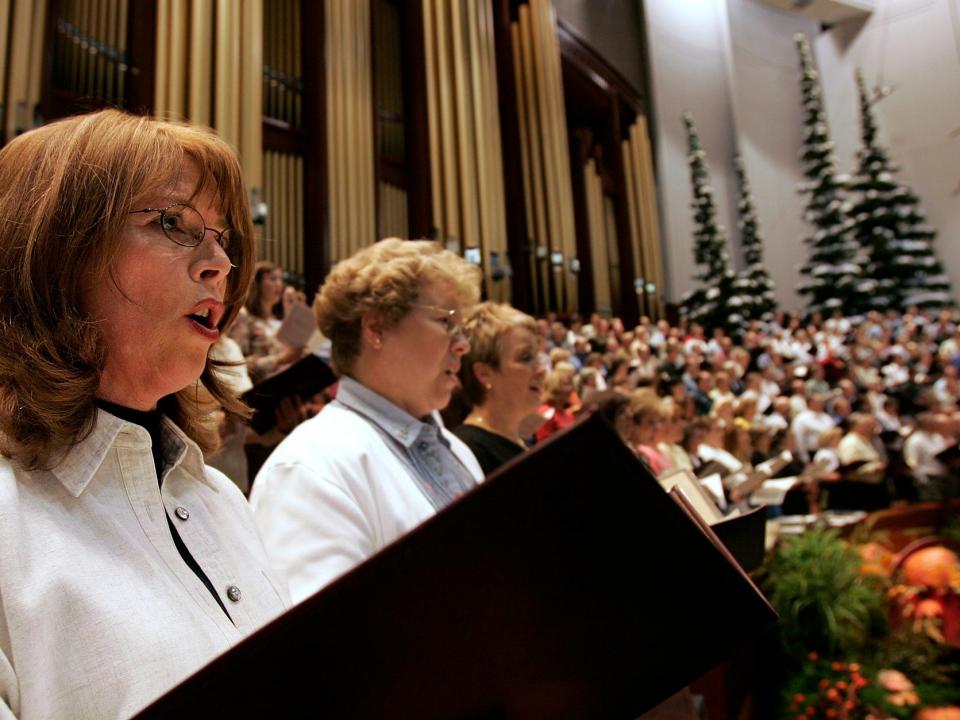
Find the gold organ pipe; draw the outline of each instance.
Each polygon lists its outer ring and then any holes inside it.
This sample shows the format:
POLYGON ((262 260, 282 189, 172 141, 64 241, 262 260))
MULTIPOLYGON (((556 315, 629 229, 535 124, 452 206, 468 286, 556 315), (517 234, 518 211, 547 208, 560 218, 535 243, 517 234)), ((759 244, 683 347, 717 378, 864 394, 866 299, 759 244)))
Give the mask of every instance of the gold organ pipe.
POLYGON ((10 63, 8 73, 6 93, 7 99, 5 110, 6 115, 5 122, 6 137, 10 138, 30 127, 22 123, 29 123, 29 116, 25 119, 30 68, 29 67, 29 48, 34 11, 34 4, 29 0, 16 0, 13 9, 12 45, 10 52, 10 63))
MULTIPOLYGON (((262 156, 262 86, 260 80, 263 64, 263 36, 261 32, 246 32, 241 35, 244 46, 241 55, 241 78, 239 87, 243 91, 238 93, 240 106, 240 138, 239 149, 244 171, 246 184, 250 188, 261 188, 263 181, 262 156)), ((242 28, 261 28, 263 20, 263 0, 243 0, 242 15, 242 28)))
POLYGON ((436 31, 441 125, 441 139, 439 150, 443 166, 443 193, 445 225, 440 228, 442 234, 441 241, 445 242, 452 236, 459 243, 462 237, 461 220, 456 203, 456 142, 454 124, 455 107, 450 96, 450 36, 446 0, 434 0, 435 21, 434 26, 436 31))
POLYGON ((39 105, 41 98, 41 84, 43 63, 44 33, 46 25, 47 3, 38 3, 35 8, 32 26, 32 34, 30 51, 28 87, 27 92, 27 107, 30 116, 27 120, 32 127, 35 108, 39 105))
MULTIPOLYGON (((291 39, 291 43, 294 49, 294 64, 292 69, 291 76, 299 80, 302 76, 302 53, 300 27, 301 29, 300 4, 299 0, 294 0, 293 5, 293 25, 292 23, 293 36, 291 39)), ((294 92, 294 112, 292 122, 297 127, 302 126, 302 98, 300 92, 294 92)), ((302 266, 300 270, 302 273, 302 266)))
POLYGON ((168 109, 174 118, 181 120, 185 118, 185 77, 187 68, 185 67, 187 30, 187 7, 186 0, 171 0, 170 24, 171 28, 169 58, 170 66, 168 74, 169 89, 168 102, 168 109))
POLYGON ((274 162, 275 204, 276 211, 274 228, 272 253, 274 262, 282 266, 284 259, 285 228, 286 216, 284 209, 284 203, 286 195, 283 168, 283 158, 282 153, 274 153, 273 162, 274 162))
POLYGON ((339 85, 339 66, 342 60, 336 46, 339 29, 336 23, 338 19, 338 7, 335 0, 327 0, 325 7, 325 28, 327 29, 325 43, 325 60, 327 87, 327 129, 328 175, 330 179, 329 210, 331 257, 331 264, 339 260, 343 257, 339 196, 343 182, 343 176, 340 171, 339 155, 341 150, 340 146, 340 124, 336 101, 339 85))
POLYGON ((283 219, 281 235, 278 239, 281 265, 285 269, 289 269, 291 260, 290 251, 292 231, 290 197, 292 189, 291 184, 291 157, 286 153, 278 154, 281 168, 282 188, 280 211, 283 219))
POLYGON ((356 16, 347 0, 338 0, 341 7, 341 21, 343 25, 343 37, 345 41, 344 55, 347 61, 344 66, 344 75, 342 79, 342 94, 339 101, 344 110, 344 124, 347 140, 344 145, 347 152, 343 180, 346 193, 346 223, 347 255, 352 255, 357 249, 356 237, 359 233, 360 219, 360 201, 355 186, 360 143, 356 102, 356 93, 351 92, 351 81, 356 77, 358 61, 356 52, 355 34, 360 29, 356 27, 356 16))
POLYGON ((90 55, 89 78, 89 84, 88 91, 91 96, 99 98, 103 97, 102 86, 103 81, 105 56, 97 46, 104 39, 105 30, 103 23, 106 0, 90 0, 90 16, 91 24, 89 36, 88 54, 90 55))
POLYGON ((463 225, 459 248, 461 252, 465 246, 479 245, 479 235, 478 220, 475 204, 477 188, 473 151, 476 143, 469 110, 471 99, 464 70, 464 66, 469 50, 465 45, 463 34, 463 19, 460 11, 463 4, 458 2, 450 3, 451 13, 453 55, 452 60, 454 85, 456 94, 457 139, 455 145, 459 160, 459 192, 457 193, 463 225))
POLYGON ((305 271, 304 252, 305 235, 304 230, 305 225, 304 210, 304 162, 302 157, 297 157, 295 161, 296 165, 296 178, 295 191, 292 195, 294 206, 294 214, 296 222, 295 244, 296 260, 296 271, 302 275, 305 271))
MULTIPOLYGON (((637 181, 632 151, 632 142, 624 139, 621 143, 621 151, 625 177, 630 241, 634 256, 633 273, 634 279, 641 277, 645 279, 641 253, 642 243, 638 205, 637 181)), ((646 312, 641 299, 642 295, 637 294, 638 302, 641 306, 640 313, 646 312)))
POLYGON ((585 169, 585 188, 587 192, 589 229, 594 283, 594 294, 595 304, 598 310, 612 311, 610 279, 610 260, 607 245, 603 200, 602 182, 597 172, 595 159, 591 158, 587 163, 585 169))
POLYGON ((663 316, 663 266, 661 252, 661 243, 659 229, 659 219, 656 201, 656 187, 653 172, 653 160, 646 118, 641 116, 638 120, 638 133, 640 137, 640 145, 643 152, 644 162, 642 169, 644 175, 646 191, 645 195, 648 224, 650 229, 653 269, 656 283, 655 306, 658 317, 663 316))
MULTIPOLYGON (((80 46, 80 55, 81 61, 80 65, 79 90, 85 95, 90 93, 93 60, 88 48, 84 48, 82 43, 80 46)), ((81 29, 83 35, 88 37, 91 35, 92 27, 93 6, 89 0, 81 1, 81 16, 82 20, 81 29)), ((18 15, 15 11, 15 20, 18 15)))
MULTIPOLYGON (((100 39, 104 45, 109 36, 109 28, 110 0, 98 0, 99 8, 96 37, 100 39)), ((108 60, 104 53, 100 52, 97 57, 97 96, 103 98, 108 98, 107 92, 106 79, 107 71, 106 67, 108 60)), ((39 35, 35 35, 35 38, 42 37, 42 29, 39 35)), ((44 7, 44 3, 39 3, 40 8, 44 7)))
MULTIPOLYGON (((489 154, 491 175, 488 179, 487 183, 491 189, 491 201, 494 213, 497 243, 501 261, 505 266, 509 261, 507 250, 506 203, 504 192, 502 153, 502 140, 500 130, 499 101, 496 74, 495 40, 493 20, 493 8, 491 3, 484 2, 479 5, 481 16, 480 30, 485 53, 484 63, 486 70, 485 76, 486 96, 485 105, 488 110, 490 128, 489 135, 491 141, 489 154)), ((504 281, 499 283, 500 291, 497 296, 501 301, 510 302, 512 298, 512 283, 504 281)))
POLYGON ((359 156, 359 136, 355 94, 350 91, 351 82, 356 75, 357 65, 355 34, 358 29, 355 22, 356 18, 347 0, 338 0, 341 6, 343 29, 343 37, 345 41, 344 54, 347 61, 344 65, 344 76, 342 80, 342 94, 340 100, 344 113, 343 118, 347 141, 344 145, 346 152, 344 183, 346 206, 346 220, 345 231, 347 243, 346 255, 352 255, 357 249, 356 239, 360 222, 360 201, 354 187, 359 156))
POLYGON ((298 190, 297 181, 296 156, 287 154, 288 178, 288 190, 285 204, 287 208, 289 227, 287 243, 287 268, 295 272, 297 267, 296 254, 296 246, 299 240, 298 229, 298 219, 296 215, 296 205, 295 198, 298 190))
POLYGON ((273 3, 267 3, 265 7, 263 35, 264 33, 264 73, 261 79, 264 103, 263 114, 269 117, 276 117, 272 102, 273 84, 266 69, 272 69, 274 65, 273 57, 276 43, 274 37, 274 7, 273 3))
MULTIPOLYGON (((559 211, 561 215, 565 247, 564 254, 567 259, 576 257, 575 227, 573 213, 573 201, 569 147, 564 100, 560 49, 556 27, 556 14, 552 4, 548 4, 549 36, 551 42, 552 90, 554 110, 553 117, 557 127, 557 152, 561 173, 558 179, 561 196, 559 211)), ((563 272, 568 295, 567 310, 574 312, 579 311, 578 294, 578 276, 564 266, 563 272)))
POLYGON ((213 7, 212 0, 192 0, 191 7, 189 86, 188 106, 190 122, 206 126, 211 125, 211 95, 212 49, 210 40, 213 36, 213 7))
POLYGON ((117 77, 116 98, 120 99, 125 97, 126 80, 126 73, 127 25, 129 6, 129 0, 119 0, 119 9, 117 21, 116 47, 123 66, 117 68, 117 77))
POLYGON ((169 17, 171 0, 157 0, 157 31, 156 35, 154 111, 158 116, 163 116, 167 108, 167 77, 169 70, 169 17))
POLYGON ((0 117, 5 117, 6 107, 10 101, 9 86, 3 81, 7 76, 7 50, 12 8, 12 0, 0 0, 0 91, 0 117))
POLYGON ((478 28, 478 6, 476 0, 466 0, 466 34, 465 43, 469 53, 461 57, 460 65, 466 60, 469 75, 467 100, 472 111, 472 136, 468 142, 470 153, 475 163, 475 172, 469 173, 462 167, 461 172, 467 181, 461 190, 462 202, 468 209, 469 215, 476 217, 475 235, 469 244, 480 247, 483 274, 488 293, 494 289, 491 271, 490 251, 497 247, 490 215, 489 187, 486 157, 490 150, 485 113, 486 109, 482 75, 484 68, 482 62, 483 57, 478 28))
MULTIPOLYGON (((71 79, 70 88, 77 92, 82 92, 81 81, 82 72, 81 70, 82 52, 75 34, 70 43, 69 53, 70 57, 70 75, 71 79)), ((82 24, 83 20, 81 7, 78 0, 70 0, 70 20, 75 32, 78 31, 82 32, 82 24)))
POLYGON ((548 309, 549 301, 546 295, 548 288, 548 263, 538 256, 541 248, 549 252, 547 209, 547 200, 544 187, 544 174, 541 148, 543 139, 539 127, 539 107, 536 98, 536 75, 533 63, 533 48, 531 22, 529 5, 520 5, 518 13, 521 43, 523 50, 523 62, 525 97, 527 112, 527 134, 530 141, 531 177, 534 199, 536 236, 535 255, 533 264, 538 270, 539 286, 547 303, 544 307, 538 308, 541 312, 548 309))
POLYGON ((357 36, 360 52, 360 68, 359 77, 365 80, 366 93, 358 93, 359 110, 362 147, 364 154, 361 158, 360 188, 364 202, 362 217, 364 221, 362 234, 359 239, 361 248, 376 241, 376 213, 374 160, 375 156, 374 137, 374 113, 372 87, 373 66, 372 62, 371 21, 371 0, 367 0, 358 6, 358 19, 360 31, 357 36))
MULTIPOLYGON (((121 0, 113 0, 108 13, 106 42, 112 49, 116 50, 118 46, 117 29, 121 0)), ((119 99, 116 93, 116 83, 120 60, 118 56, 106 63, 105 82, 106 89, 105 96, 114 101, 119 99)))
POLYGON ((430 154, 432 212, 434 226, 439 229, 446 227, 442 189, 441 157, 442 147, 440 140, 439 115, 439 80, 437 68, 437 47, 432 4, 431 0, 421 0, 424 28, 425 73, 427 80, 427 91, 428 131, 430 154))
POLYGON ((217 0, 216 35, 216 76, 215 81, 216 95, 214 116, 216 129, 221 136, 235 147, 238 147, 239 113, 238 97, 239 85, 239 67, 240 63, 238 39, 239 35, 238 6, 233 0, 217 0))
POLYGON ((258 253, 259 258, 274 260, 273 248, 276 236, 276 217, 281 199, 277 193, 277 184, 274 159, 275 153, 267 150, 264 154, 265 175, 264 198, 268 205, 268 212, 264 228, 264 242, 258 253))
POLYGON ((554 151, 553 125, 550 121, 550 108, 545 87, 549 81, 545 64, 545 55, 542 16, 542 3, 535 0, 530 3, 531 12, 530 25, 534 75, 539 82, 533 98, 536 107, 539 130, 542 137, 543 179, 545 190, 545 205, 547 224, 547 235, 548 255, 546 265, 546 273, 552 273, 558 304, 563 305, 563 287, 555 282, 557 278, 552 266, 552 252, 563 250, 560 245, 561 233, 558 205, 559 200, 556 186, 558 179, 558 171, 554 151))
MULTIPOLYGON (((527 130, 527 108, 526 110, 523 64, 519 24, 513 21, 510 25, 512 54, 514 59, 514 80, 517 96, 517 107, 520 143, 522 179, 523 179, 525 215, 527 227, 527 243, 532 249, 536 244, 535 234, 536 222, 533 206, 533 194, 531 172, 531 153, 529 147, 530 142, 527 130)), ((529 282, 531 289, 536 287, 535 275, 536 271, 535 257, 531 257, 529 282)))
MULTIPOLYGON (((644 157, 644 151, 639 124, 635 123, 631 129, 635 160, 634 172, 637 178, 637 206, 641 221, 642 233, 640 239, 641 249, 643 260, 645 282, 654 282, 659 292, 659 273, 655 256, 655 246, 658 242, 654 226, 655 218, 651 216, 647 201, 653 191, 647 184, 648 180, 644 171, 647 161, 644 157)), ((644 296, 647 302, 647 312, 656 316, 656 294, 649 295, 644 287, 644 296)))

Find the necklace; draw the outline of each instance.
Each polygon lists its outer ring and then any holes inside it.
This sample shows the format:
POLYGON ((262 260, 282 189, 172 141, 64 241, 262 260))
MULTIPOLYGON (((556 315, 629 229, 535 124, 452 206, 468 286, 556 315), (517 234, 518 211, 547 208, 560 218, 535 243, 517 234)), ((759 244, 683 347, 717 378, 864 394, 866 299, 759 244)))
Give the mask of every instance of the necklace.
POLYGON ((521 437, 515 433, 506 432, 500 428, 495 426, 489 422, 481 415, 473 412, 464 420, 464 424, 467 424, 475 426, 502 437, 512 442, 521 447, 526 447, 521 437))

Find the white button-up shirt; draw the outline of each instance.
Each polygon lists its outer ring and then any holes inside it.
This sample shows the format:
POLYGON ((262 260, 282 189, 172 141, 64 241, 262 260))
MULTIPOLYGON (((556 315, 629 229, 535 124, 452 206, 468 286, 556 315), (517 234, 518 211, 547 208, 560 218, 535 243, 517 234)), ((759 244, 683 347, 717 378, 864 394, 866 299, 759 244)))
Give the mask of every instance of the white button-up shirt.
POLYGON ((199 448, 168 420, 164 418, 163 445, 170 447, 163 484, 159 487, 146 429, 99 410, 93 433, 72 449, 52 471, 30 471, 0 459, 0 718, 107 718, 128 717, 285 609, 288 603, 286 586, 272 575, 245 498, 223 474, 204 466, 199 448), (213 585, 230 618, 177 551, 166 519, 169 515, 184 544, 213 585))
MULTIPOLYGON (((278 570, 286 576, 294 602, 302 601, 435 514, 423 473, 410 458, 411 449, 426 424, 394 407, 394 412, 384 412, 387 401, 345 375, 340 381, 338 400, 324 407, 317 416, 299 425, 278 447, 264 465, 253 484, 251 503, 263 540, 278 570)), ((435 415, 431 431, 438 432, 456 460, 477 483, 483 478, 483 471, 465 443, 442 427, 439 415, 435 415)))

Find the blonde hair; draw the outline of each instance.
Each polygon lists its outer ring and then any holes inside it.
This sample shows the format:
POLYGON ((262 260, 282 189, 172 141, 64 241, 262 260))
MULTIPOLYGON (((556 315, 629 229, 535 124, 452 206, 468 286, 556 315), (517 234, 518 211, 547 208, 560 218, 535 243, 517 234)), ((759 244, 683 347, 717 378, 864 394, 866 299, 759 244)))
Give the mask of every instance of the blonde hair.
POLYGON ((432 241, 388 238, 362 249, 333 267, 314 303, 314 310, 320 331, 332 342, 332 363, 339 372, 349 372, 361 349, 361 320, 366 313, 373 312, 381 316, 388 327, 395 326, 409 311, 426 285, 439 284, 451 290, 460 306, 471 306, 479 300, 480 269, 432 241))
POLYGON ((655 392, 648 388, 641 388, 630 392, 629 412, 632 419, 637 423, 646 418, 651 417, 657 419, 663 419, 666 415, 663 404, 655 392))
POLYGON ((552 368, 545 381, 544 394, 544 401, 549 404, 563 406, 569 399, 569 395, 566 391, 566 386, 573 381, 577 374, 576 368, 572 363, 566 362, 560 362, 552 368))
MULTIPOLYGON (((253 270, 253 233, 247 197, 237 157, 225 142, 203 129, 107 110, 62 120, 21 135, 0 151, 0 299, 0 452, 31 469, 50 465, 54 455, 80 442, 91 432, 96 414, 95 400, 106 356, 101 333, 82 309, 81 295, 91 283, 114 282, 112 272, 121 249, 127 216, 152 192, 177 182, 187 161, 194 162, 200 175, 192 197, 210 189, 222 205, 227 223, 241 247, 234 270, 227 276, 226 311, 219 325, 221 332, 237 316, 253 270)), ((160 400, 158 407, 205 451, 217 445, 217 429, 208 422, 216 401, 230 412, 245 416, 250 412, 215 375, 217 362, 208 358, 199 382, 160 400)))
POLYGON ((497 371, 500 367, 504 337, 513 327, 526 330, 538 337, 536 321, 530 316, 507 304, 488 301, 477 305, 468 312, 464 325, 464 333, 470 344, 470 350, 461 362, 460 377, 464 394, 472 404, 479 405, 484 402, 486 395, 485 389, 473 372, 474 363, 483 362, 497 371))

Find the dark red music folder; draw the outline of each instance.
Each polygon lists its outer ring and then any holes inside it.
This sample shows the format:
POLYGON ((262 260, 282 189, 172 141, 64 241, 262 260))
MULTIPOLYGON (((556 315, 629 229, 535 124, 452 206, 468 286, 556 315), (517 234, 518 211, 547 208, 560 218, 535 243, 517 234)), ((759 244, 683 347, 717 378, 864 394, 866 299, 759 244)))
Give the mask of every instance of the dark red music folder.
POLYGON ((775 620, 773 609, 717 539, 665 493, 603 419, 596 416, 578 424, 502 467, 481 485, 390 546, 227 652, 146 709, 139 718, 235 716, 353 718, 635 718, 715 666, 775 620))

